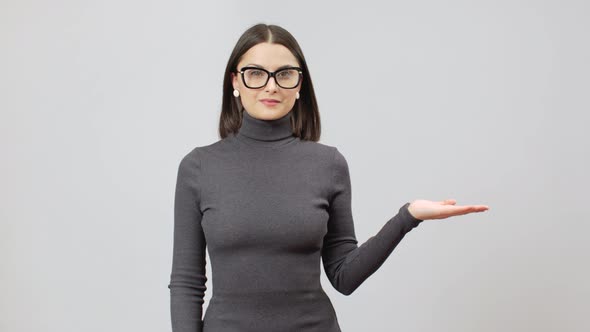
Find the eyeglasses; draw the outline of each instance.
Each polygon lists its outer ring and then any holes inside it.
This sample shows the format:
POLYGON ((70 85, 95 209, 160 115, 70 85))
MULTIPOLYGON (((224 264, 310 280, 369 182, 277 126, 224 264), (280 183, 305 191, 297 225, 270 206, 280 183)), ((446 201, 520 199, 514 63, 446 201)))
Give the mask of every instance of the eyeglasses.
POLYGON ((277 85, 285 89, 292 89, 297 87, 301 81, 302 73, 302 69, 298 67, 289 67, 278 70, 274 72, 270 72, 262 68, 256 67, 243 67, 238 73, 242 74, 242 80, 245 86, 252 89, 260 88, 266 86, 270 78, 273 77, 277 85))

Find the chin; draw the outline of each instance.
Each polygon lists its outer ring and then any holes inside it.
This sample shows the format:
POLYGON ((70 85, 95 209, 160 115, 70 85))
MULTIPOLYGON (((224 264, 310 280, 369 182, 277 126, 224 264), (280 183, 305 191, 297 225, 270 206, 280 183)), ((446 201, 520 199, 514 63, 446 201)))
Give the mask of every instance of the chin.
POLYGON ((255 114, 251 114, 255 117, 261 119, 267 120, 271 120, 281 118, 286 115, 288 111, 281 109, 266 108, 264 109, 255 111, 255 114))

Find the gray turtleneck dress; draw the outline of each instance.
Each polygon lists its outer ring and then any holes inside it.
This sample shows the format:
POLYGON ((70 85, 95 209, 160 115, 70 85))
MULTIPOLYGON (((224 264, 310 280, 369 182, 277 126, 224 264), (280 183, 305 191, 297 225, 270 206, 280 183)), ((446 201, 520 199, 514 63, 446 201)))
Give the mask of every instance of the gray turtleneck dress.
POLYGON ((355 234, 351 205, 351 184, 347 162, 337 148, 316 142, 302 140, 291 133, 290 113, 279 119, 263 120, 252 117, 244 110, 242 125, 238 132, 209 145, 196 147, 181 160, 178 170, 174 203, 174 235, 172 268, 169 282, 172 330, 178 332, 341 332, 334 309, 320 282, 320 257, 327 277, 334 288, 343 294, 349 295, 381 266, 405 235, 424 220, 414 218, 408 211, 409 202, 401 206, 398 213, 386 222, 378 233, 359 246, 355 234), (202 318, 206 280, 206 246, 209 252, 212 274, 212 295, 206 311, 202 318))

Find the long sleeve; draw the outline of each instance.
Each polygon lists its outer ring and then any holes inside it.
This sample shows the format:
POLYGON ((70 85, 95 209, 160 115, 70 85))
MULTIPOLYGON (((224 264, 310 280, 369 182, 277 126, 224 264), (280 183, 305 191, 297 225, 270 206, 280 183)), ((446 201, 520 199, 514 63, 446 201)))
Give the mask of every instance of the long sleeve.
POLYGON ((406 234, 423 221, 412 216, 408 210, 409 202, 403 205, 395 216, 388 220, 378 233, 359 246, 355 234, 351 205, 351 183, 347 161, 337 148, 334 148, 334 160, 332 166, 332 191, 330 197, 328 231, 324 238, 322 253, 322 260, 327 277, 336 290, 345 295, 349 295, 353 292, 371 275, 379 268, 406 234))
POLYGON ((199 332, 203 331, 202 309, 206 287, 206 243, 201 224, 202 214, 199 207, 200 203, 200 162, 195 149, 194 150, 183 158, 179 165, 176 186, 174 204, 174 227, 173 260, 169 286, 170 292, 171 323, 173 332, 199 332))

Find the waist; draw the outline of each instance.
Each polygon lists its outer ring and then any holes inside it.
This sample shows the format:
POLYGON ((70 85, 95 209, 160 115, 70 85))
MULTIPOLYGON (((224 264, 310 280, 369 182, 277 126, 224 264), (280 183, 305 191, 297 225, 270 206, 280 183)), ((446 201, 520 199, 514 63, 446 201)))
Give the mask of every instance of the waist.
POLYGON ((241 331, 335 331, 340 331, 334 309, 330 300, 322 288, 312 290, 296 290, 274 291, 242 292, 214 291, 204 316, 204 324, 212 331, 217 327, 221 332, 224 328, 233 327, 241 331))

